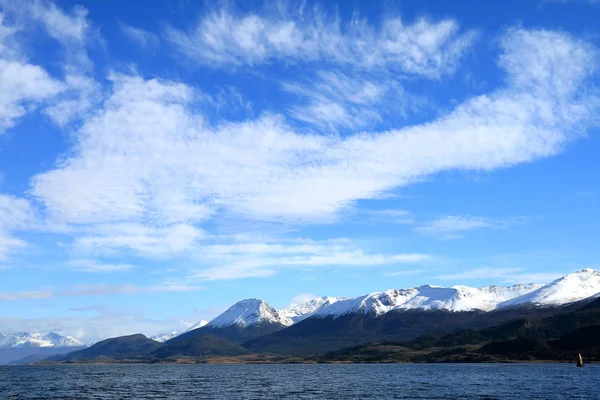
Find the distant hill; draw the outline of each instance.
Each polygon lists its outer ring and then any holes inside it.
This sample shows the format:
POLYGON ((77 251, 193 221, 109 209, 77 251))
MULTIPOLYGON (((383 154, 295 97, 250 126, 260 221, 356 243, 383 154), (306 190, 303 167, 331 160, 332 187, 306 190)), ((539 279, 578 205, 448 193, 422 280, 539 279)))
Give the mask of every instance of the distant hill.
POLYGON ((30 357, 34 357, 40 360, 56 355, 64 354, 85 348, 85 346, 81 347, 32 347, 22 348, 0 349, 0 364, 13 364, 20 360, 30 357))
POLYGON ((136 334, 125 336, 103 340, 85 349, 76 351, 63 355, 51 357, 47 360, 54 361, 73 361, 92 360, 101 358, 105 358, 118 360, 122 360, 130 358, 134 359, 148 354, 160 347, 162 344, 147 337, 141 334, 136 334))

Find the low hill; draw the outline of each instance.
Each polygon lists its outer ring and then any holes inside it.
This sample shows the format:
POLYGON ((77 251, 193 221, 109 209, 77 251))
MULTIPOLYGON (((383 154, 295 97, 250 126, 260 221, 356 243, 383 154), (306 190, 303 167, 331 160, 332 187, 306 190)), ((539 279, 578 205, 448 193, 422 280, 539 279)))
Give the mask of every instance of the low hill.
POLYGON ((204 358, 220 356, 237 356, 246 354, 249 352, 242 347, 225 339, 209 335, 202 335, 172 342, 168 342, 163 346, 153 351, 149 356, 160 359, 184 357, 189 358, 204 358))
POLYGON ((122 360, 127 359, 134 359, 152 352, 163 345, 141 334, 130 335, 103 340, 85 349, 76 351, 63 355, 55 356, 48 359, 50 361, 84 361, 97 359, 101 358, 106 359, 122 360))
POLYGON ((84 347, 64 347, 60 348, 51 347, 47 348, 20 348, 0 350, 0 364, 24 364, 43 360, 53 356, 64 354, 86 348, 84 347))

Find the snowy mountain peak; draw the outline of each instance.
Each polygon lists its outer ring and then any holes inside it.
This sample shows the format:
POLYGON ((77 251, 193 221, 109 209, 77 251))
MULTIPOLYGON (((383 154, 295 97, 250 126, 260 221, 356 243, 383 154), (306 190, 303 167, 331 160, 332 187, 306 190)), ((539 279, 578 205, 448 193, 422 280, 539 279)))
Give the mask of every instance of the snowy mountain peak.
POLYGON ((200 321, 189 328, 184 332, 188 332, 193 330, 196 329, 203 327, 208 324, 208 321, 204 320, 202 320, 200 321))
POLYGON ((571 303, 588 298, 600 293, 600 272, 587 268, 564 276, 554 281, 542 286, 526 295, 516 298, 501 304, 501 306, 514 306, 522 304, 532 304, 542 306, 553 306, 571 303))
POLYGON ((162 342, 161 343, 171 339, 179 335, 179 333, 178 331, 174 331, 170 333, 158 334, 150 337, 150 339, 160 342, 162 342))
POLYGON ((313 299, 308 301, 280 311, 282 313, 291 319, 295 323, 299 322, 311 316, 320 310, 331 305, 340 300, 343 300, 343 298, 339 298, 326 296, 313 299))
POLYGON ((71 347, 82 347, 86 345, 75 338, 68 336, 64 336, 54 332, 50 332, 43 335, 37 332, 30 333, 28 332, 20 332, 9 335, 0 335, 0 349, 19 348, 27 348, 38 347, 43 348, 54 347, 58 348, 71 347))
POLYGON ((271 323, 280 324, 285 326, 289 326, 293 324, 293 320, 284 313, 277 310, 265 302, 259 299, 246 299, 235 304, 216 318, 209 322, 206 326, 215 328, 229 326, 236 326, 244 328, 261 323, 271 323))

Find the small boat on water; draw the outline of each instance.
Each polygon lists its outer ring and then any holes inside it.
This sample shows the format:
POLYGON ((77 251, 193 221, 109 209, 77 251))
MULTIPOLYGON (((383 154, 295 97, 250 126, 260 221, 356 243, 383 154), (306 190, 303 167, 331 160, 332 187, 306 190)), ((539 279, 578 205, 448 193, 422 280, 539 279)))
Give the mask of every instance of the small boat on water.
POLYGON ((584 363, 581 355, 579 352, 578 357, 578 358, 576 366, 579 367, 583 367, 584 365, 584 363))

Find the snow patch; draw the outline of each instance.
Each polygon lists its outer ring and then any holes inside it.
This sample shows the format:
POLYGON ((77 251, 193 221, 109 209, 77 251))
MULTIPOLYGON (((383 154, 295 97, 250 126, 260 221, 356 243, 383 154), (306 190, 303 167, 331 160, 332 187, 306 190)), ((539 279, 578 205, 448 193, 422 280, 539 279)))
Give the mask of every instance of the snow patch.
POLYGON ((64 336, 54 332, 51 332, 44 334, 37 332, 22 332, 14 334, 4 335, 0 334, 0 349, 21 348, 34 348, 36 347, 43 348, 56 347, 54 348, 75 347, 82 347, 86 345, 84 343, 70 336, 64 336))

